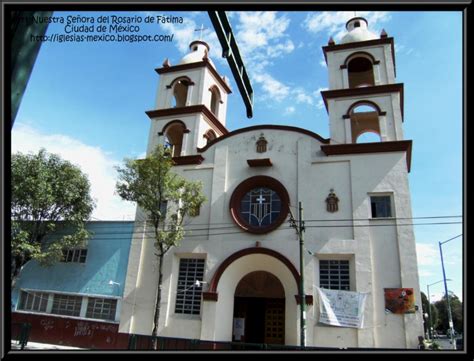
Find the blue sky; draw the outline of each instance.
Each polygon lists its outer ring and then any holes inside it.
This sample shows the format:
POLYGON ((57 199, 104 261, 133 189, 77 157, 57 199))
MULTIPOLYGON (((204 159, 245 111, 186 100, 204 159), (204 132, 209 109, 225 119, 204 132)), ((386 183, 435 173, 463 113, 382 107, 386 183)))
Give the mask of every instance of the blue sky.
MULTIPOLYGON (((12 133, 12 151, 30 152, 43 147, 77 164, 88 174, 97 203, 94 217, 98 219, 133 219, 135 206, 122 202, 113 192, 116 173, 114 169, 125 157, 141 157, 145 153, 150 122, 144 111, 154 109, 159 77, 153 69, 161 66, 166 57, 175 65, 187 53, 189 42, 200 36, 194 30, 204 24, 203 39, 211 45, 211 56, 220 73, 230 78, 233 92, 228 101, 227 126, 229 130, 260 124, 285 124, 307 129, 329 138, 328 117, 319 92, 329 85, 322 49, 331 35, 337 43, 345 31, 344 25, 354 12, 252 12, 228 13, 234 32, 251 80, 255 95, 254 117, 249 119, 226 60, 221 58, 221 49, 206 12, 78 13, 55 12, 53 16, 83 15, 97 17, 101 15, 170 15, 183 17, 183 24, 140 24, 140 34, 174 34, 173 42, 141 43, 96 42, 43 43, 20 107, 12 133)), ((404 138, 413 140, 412 166, 409 177, 414 217, 460 216, 462 210, 462 12, 357 12, 357 16, 366 16, 371 31, 377 34, 383 29, 395 39, 397 82, 404 83, 404 138)), ((462 224, 415 225, 421 291, 426 292, 426 285, 442 280, 441 264, 438 243, 462 233, 462 224)), ((462 297, 462 237, 443 245, 447 277, 452 279, 448 288, 462 297)), ((461 218, 414 219, 414 223, 460 222, 461 218)), ((64 24, 50 24, 47 34, 64 34, 64 24)), ((443 284, 430 286, 433 301, 443 294, 443 284)))

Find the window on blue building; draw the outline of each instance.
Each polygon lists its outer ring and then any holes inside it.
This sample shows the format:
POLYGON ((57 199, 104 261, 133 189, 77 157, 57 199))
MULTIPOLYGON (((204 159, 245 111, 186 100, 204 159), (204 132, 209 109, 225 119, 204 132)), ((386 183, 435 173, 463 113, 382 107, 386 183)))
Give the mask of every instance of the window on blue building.
POLYGON ((65 295, 59 294, 55 294, 53 300, 53 305, 51 313, 56 314, 74 316, 80 316, 80 313, 82 301, 82 297, 80 296, 65 295))
POLYGON ((63 257, 62 262, 70 262, 81 263, 85 263, 87 256, 87 249, 69 249, 67 250, 63 250, 63 257))
POLYGON ((110 320, 115 320, 117 301, 116 299, 91 298, 90 298, 89 297, 86 315, 87 318, 101 319, 110 320))
POLYGON ((29 311, 46 312, 47 303, 48 299, 48 293, 36 292, 25 291, 21 291, 20 297, 20 301, 18 309, 21 310, 29 311))

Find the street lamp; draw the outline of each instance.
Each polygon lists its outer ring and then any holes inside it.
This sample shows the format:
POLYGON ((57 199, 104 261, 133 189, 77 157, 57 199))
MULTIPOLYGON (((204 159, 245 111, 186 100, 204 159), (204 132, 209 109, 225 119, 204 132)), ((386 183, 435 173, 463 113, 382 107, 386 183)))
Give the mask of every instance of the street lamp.
POLYGON ((447 282, 444 265, 442 249, 442 245, 459 237, 463 235, 461 234, 457 236, 442 242, 440 240, 439 245, 440 253, 441 257, 441 261, 443 274, 445 293, 447 302, 448 310, 448 316, 450 331, 450 336, 452 344, 453 349, 455 350, 456 348, 456 343, 454 337, 454 332, 452 316, 448 290, 447 286, 447 282))
MULTIPOLYGON (((428 307, 429 325, 429 338, 431 339, 433 338, 432 331, 433 333, 432 326, 432 319, 430 295, 429 287, 435 284, 437 284, 445 281, 443 280, 441 280, 427 285, 427 289, 428 307)), ((446 281, 451 281, 451 279, 446 279, 446 281)))

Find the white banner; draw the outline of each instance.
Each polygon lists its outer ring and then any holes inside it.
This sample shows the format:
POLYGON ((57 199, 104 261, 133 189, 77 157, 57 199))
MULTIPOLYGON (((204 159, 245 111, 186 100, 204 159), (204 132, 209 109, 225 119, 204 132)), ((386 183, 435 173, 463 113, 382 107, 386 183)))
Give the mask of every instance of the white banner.
POLYGON ((336 326, 345 327, 362 328, 363 326, 365 301, 367 294, 356 292, 336 290, 322 289, 317 287, 319 296, 320 312, 320 322, 336 326))

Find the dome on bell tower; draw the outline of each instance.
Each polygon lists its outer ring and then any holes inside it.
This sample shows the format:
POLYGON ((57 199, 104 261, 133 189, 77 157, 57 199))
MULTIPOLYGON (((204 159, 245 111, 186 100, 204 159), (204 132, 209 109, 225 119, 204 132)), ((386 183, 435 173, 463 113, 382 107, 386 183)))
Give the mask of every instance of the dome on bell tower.
POLYGON ((183 57, 179 63, 179 65, 192 63, 199 62, 203 61, 203 58, 207 58, 210 63, 215 67, 213 62, 208 56, 210 47, 207 43, 201 40, 195 40, 190 43, 189 48, 191 52, 187 54, 183 57))
POLYGON ((341 44, 364 41, 378 39, 379 37, 367 29, 368 23, 366 19, 362 17, 354 17, 349 20, 346 24, 346 28, 348 33, 344 35, 339 44, 341 44))

